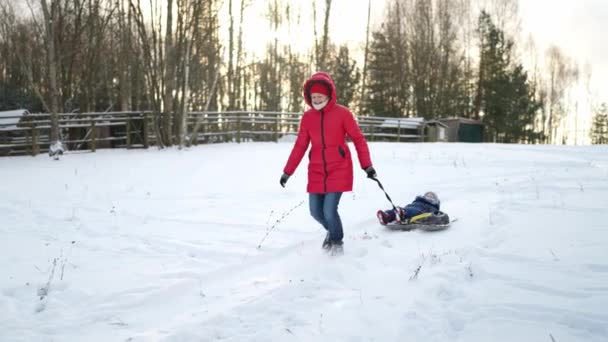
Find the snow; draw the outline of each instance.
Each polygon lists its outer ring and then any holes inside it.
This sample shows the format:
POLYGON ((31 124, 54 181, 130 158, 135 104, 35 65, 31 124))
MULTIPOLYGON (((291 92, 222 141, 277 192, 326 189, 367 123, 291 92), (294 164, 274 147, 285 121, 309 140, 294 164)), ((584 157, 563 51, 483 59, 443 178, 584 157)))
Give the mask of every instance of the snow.
POLYGON ((64 153, 64 149, 63 145, 61 141, 54 141, 49 147, 49 156, 51 156, 55 158, 55 160, 58 160, 60 155, 62 155, 64 153))
POLYGON ((95 153, 66 153, 59 162, 45 156, 0 158, 0 251, 0 341, 485 341, 608 341, 608 146, 542 146, 479 144, 369 143, 380 181, 396 203, 409 202, 418 194, 431 189, 439 195, 444 211, 459 219, 448 230, 437 232, 394 232, 377 225, 374 211, 391 207, 381 190, 355 166, 355 192, 343 195, 340 208, 345 230, 345 255, 331 257, 319 248, 325 233, 307 212, 306 158, 283 190, 277 183, 293 143, 233 143, 198 146, 190 149, 100 150, 95 153))

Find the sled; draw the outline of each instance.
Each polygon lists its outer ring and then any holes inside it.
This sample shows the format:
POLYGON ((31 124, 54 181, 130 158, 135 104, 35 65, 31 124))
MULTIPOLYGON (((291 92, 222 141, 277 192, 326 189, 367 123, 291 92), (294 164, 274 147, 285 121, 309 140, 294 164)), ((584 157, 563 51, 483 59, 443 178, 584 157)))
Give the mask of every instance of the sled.
POLYGON ((385 226, 392 230, 410 231, 416 229, 426 231, 438 231, 447 229, 450 225, 455 219, 451 221, 448 215, 443 212, 439 211, 435 213, 426 213, 415 216, 404 222, 394 222, 385 226))

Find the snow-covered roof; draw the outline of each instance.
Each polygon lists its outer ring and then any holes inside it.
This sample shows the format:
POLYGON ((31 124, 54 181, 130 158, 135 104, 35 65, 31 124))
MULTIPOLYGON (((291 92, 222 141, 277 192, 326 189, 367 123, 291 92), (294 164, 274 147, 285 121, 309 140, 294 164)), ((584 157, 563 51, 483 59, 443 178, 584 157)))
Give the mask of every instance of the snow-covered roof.
POLYGON ((397 118, 395 119, 387 119, 379 126, 385 128, 399 128, 397 127, 408 129, 408 128, 412 129, 416 129, 420 127, 424 122, 424 118, 397 118))
POLYGON ((462 123, 470 124, 483 125, 482 121, 461 117, 452 117, 450 118, 444 118, 438 119, 439 121, 444 122, 452 122, 456 121, 462 123))
POLYGON ((429 120, 424 122, 425 125, 429 125, 434 124, 441 127, 445 128, 449 127, 446 124, 438 120, 429 120))
POLYGON ((29 111, 25 109, 17 109, 19 110, 4 111, 0 111, 0 130, 5 130, 9 129, 16 128, 21 118, 29 113, 29 111))

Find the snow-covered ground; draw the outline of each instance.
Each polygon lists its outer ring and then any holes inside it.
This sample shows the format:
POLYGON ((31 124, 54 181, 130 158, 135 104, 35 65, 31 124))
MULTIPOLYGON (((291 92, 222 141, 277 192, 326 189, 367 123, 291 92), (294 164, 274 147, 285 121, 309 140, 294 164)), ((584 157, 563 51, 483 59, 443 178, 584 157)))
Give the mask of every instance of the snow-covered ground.
POLYGON ((355 158, 355 191, 344 195, 339 209, 345 226, 345 255, 331 257, 320 249, 324 231, 309 215, 306 191, 306 158, 283 190, 278 182, 292 143, 247 143, 198 146, 187 150, 101 150, 96 153, 71 153, 56 162, 47 156, 0 158, 0 341, 470 341, 608 341, 608 146, 582 147, 475 144, 420 144, 370 143, 372 158, 381 181, 392 198, 400 204, 411 201, 415 195, 431 189, 439 194, 443 210, 458 219, 449 230, 433 233, 388 231, 377 224, 374 211, 391 207, 376 183, 366 179, 355 158))

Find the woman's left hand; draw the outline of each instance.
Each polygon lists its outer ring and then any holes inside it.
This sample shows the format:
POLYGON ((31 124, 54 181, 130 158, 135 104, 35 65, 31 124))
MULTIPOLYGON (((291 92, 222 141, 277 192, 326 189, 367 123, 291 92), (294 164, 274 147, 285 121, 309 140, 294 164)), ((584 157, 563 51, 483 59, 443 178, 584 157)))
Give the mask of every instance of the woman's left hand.
POLYGON ((370 178, 376 178, 377 176, 377 174, 373 166, 369 166, 364 170, 367 174, 367 177, 370 178))

